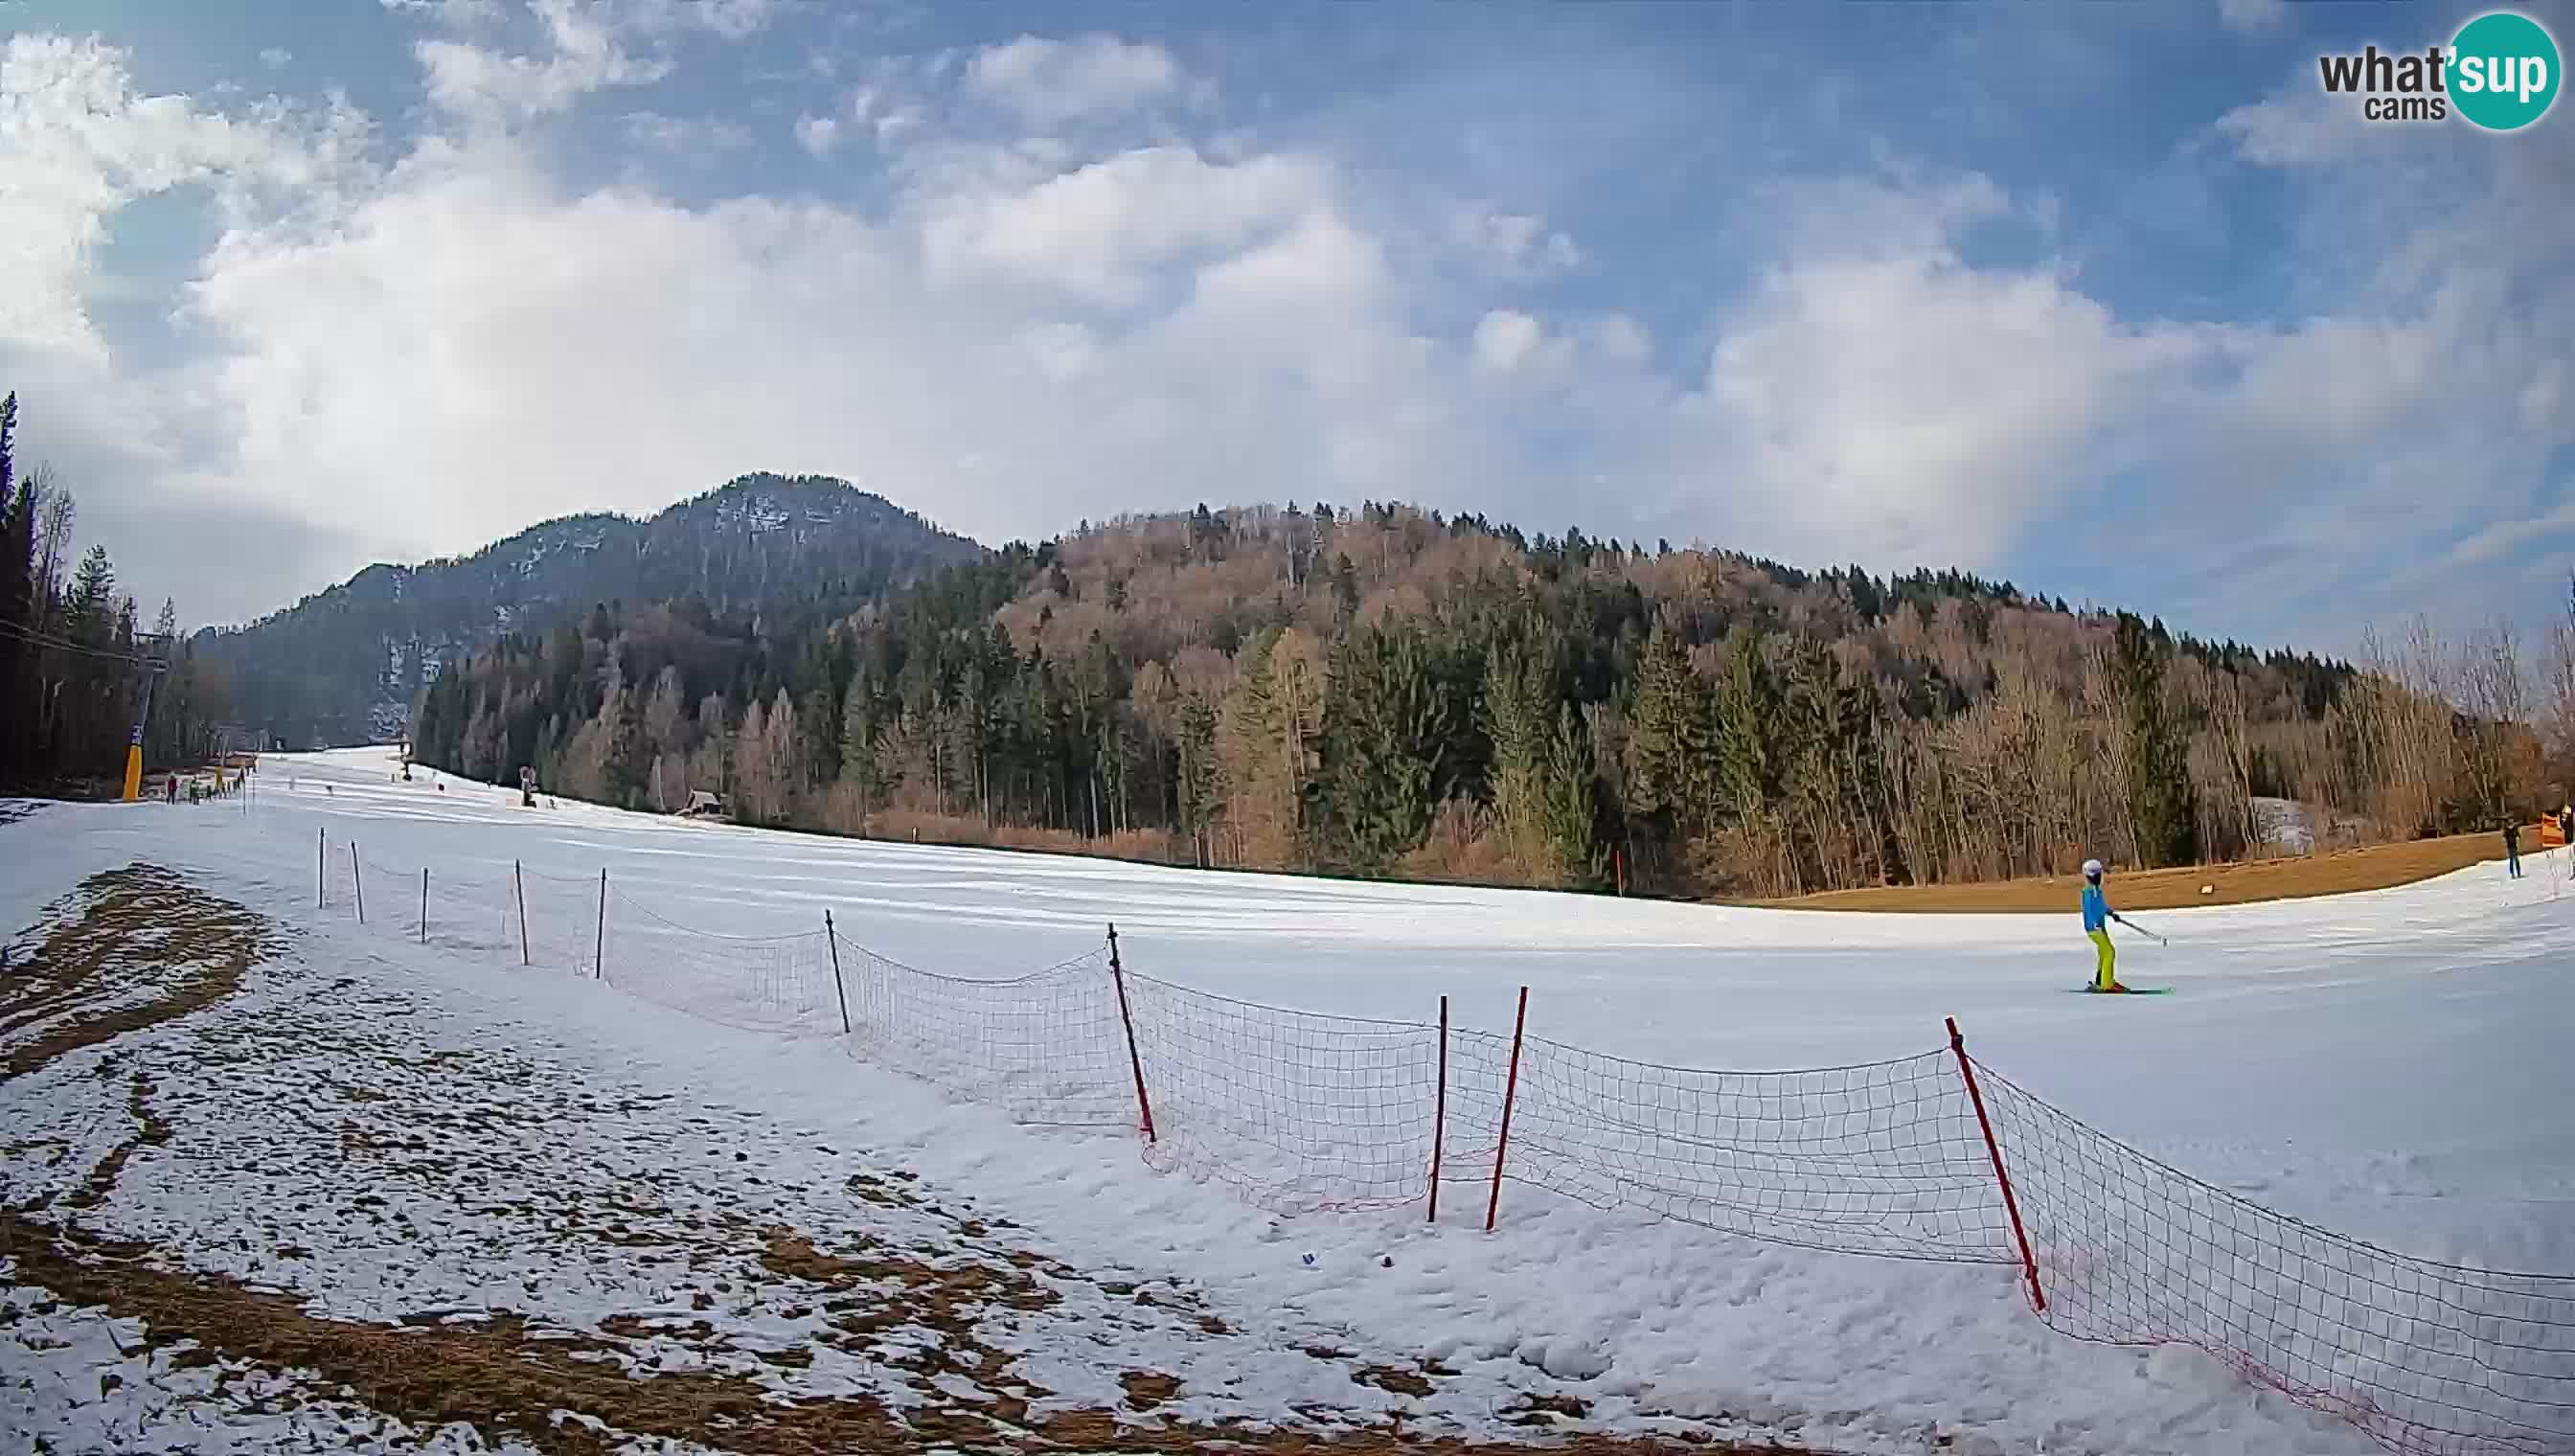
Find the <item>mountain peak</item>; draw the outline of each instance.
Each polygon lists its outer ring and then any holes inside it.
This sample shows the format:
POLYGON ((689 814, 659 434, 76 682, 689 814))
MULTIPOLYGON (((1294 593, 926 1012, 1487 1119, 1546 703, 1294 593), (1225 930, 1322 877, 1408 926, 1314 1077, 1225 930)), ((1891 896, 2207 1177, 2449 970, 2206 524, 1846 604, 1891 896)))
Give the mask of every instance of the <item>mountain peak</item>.
POLYGON ((842 479, 755 471, 643 518, 588 512, 541 522, 471 554, 406 567, 381 563, 243 630, 217 634, 213 654, 232 667, 241 716, 268 726, 292 744, 362 741, 400 725, 421 684, 449 663, 511 633, 542 632, 603 602, 698 597, 721 613, 784 600, 866 598, 947 565, 979 558, 983 548, 842 479))

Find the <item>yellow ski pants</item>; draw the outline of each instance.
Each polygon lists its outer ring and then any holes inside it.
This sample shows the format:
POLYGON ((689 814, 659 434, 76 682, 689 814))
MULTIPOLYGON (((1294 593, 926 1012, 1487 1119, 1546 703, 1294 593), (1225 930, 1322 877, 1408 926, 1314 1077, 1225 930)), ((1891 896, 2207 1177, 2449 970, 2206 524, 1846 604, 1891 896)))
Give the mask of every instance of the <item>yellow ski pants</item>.
POLYGON ((2115 961, 2115 948, 2105 926, 2087 933, 2096 946, 2097 959, 2095 989, 2106 989, 2117 982, 2114 971, 2115 961))

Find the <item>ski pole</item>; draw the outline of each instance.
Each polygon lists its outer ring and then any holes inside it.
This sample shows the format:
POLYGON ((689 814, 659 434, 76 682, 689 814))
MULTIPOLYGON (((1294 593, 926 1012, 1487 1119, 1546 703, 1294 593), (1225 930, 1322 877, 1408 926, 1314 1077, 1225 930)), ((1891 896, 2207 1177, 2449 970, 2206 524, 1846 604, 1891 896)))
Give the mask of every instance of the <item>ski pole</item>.
POLYGON ((2129 928, 2157 940, 2159 944, 2168 945, 2168 940, 2164 936, 2121 915, 2119 922, 2129 928))

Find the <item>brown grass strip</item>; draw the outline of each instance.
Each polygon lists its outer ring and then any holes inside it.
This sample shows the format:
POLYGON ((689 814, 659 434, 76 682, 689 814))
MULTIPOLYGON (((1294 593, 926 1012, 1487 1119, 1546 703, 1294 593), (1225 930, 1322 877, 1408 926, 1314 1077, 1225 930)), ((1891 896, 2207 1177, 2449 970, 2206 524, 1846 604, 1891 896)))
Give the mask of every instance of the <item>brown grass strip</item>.
MULTIPOLYGON (((2145 910, 2291 899, 2387 888, 2424 880, 2504 857, 2500 833, 2482 832, 2231 863, 2113 872, 2108 883, 2112 904, 2124 909, 2145 910)), ((1858 888, 1759 902, 1784 908, 1949 913, 2060 913, 2072 920, 2080 888, 2078 875, 2058 875, 1996 881, 1858 888)), ((2526 828, 2521 839, 2526 851, 2537 852, 2537 831, 2526 828)))
POLYGON ((24 1075, 65 1054, 182 1017, 235 991, 248 968, 276 952, 281 940, 268 920, 247 908, 207 895, 167 869, 139 863, 89 876, 78 890, 88 900, 79 918, 57 926, 40 941, 33 962, 36 978, 9 1000, 10 987, 0 987, 0 1012, 15 1015, 19 1025, 125 988, 109 980, 111 970, 134 976, 159 973, 158 995, 57 1025, 0 1057, 0 1083, 24 1075))

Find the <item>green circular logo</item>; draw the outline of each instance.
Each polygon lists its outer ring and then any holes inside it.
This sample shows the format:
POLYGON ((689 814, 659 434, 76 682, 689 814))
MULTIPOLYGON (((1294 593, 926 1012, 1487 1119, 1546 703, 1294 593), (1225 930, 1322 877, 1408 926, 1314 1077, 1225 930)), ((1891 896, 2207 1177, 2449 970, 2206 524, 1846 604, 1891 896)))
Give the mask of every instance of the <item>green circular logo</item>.
POLYGON ((2457 113, 2473 125, 2491 131, 2514 131, 2534 123, 2550 109, 2560 89, 2560 52, 2551 34, 2532 17, 2513 12, 2491 12, 2472 19, 2454 36, 2449 57, 2447 87, 2457 113))

